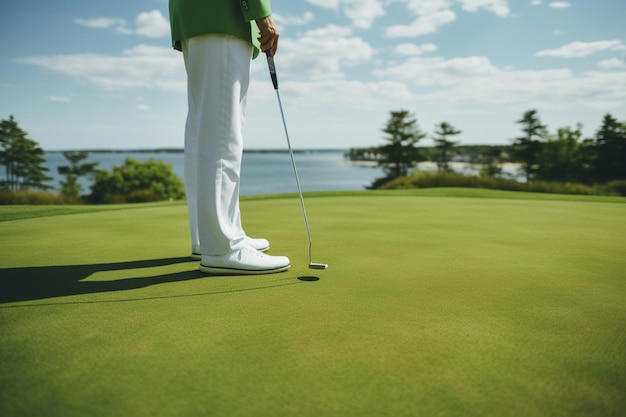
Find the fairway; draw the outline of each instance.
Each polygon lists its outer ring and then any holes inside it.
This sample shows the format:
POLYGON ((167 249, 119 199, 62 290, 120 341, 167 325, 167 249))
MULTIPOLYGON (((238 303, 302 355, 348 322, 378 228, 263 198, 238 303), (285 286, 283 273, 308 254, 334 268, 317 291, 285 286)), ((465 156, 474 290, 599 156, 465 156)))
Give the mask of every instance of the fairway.
POLYGON ((197 271, 198 262, 190 261, 186 209, 181 202, 116 207, 112 209, 50 209, 50 216, 41 210, 13 208, 1 208, 11 220, 0 222, 0 416, 186 416, 322 417, 339 416, 524 416, 625 416, 626 407, 626 198, 551 197, 480 190, 420 190, 413 192, 357 192, 305 196, 313 240, 313 261, 330 264, 327 271, 307 269, 307 239, 299 203, 294 195, 242 200, 243 223, 249 236, 268 238, 271 244, 270 254, 290 256, 292 267, 287 273, 263 276, 209 277, 197 271))

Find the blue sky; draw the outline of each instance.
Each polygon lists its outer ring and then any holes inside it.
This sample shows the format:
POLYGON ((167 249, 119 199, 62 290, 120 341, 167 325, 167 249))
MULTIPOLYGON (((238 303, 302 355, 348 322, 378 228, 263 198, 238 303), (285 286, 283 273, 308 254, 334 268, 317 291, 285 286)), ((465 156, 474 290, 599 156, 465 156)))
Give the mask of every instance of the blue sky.
MULTIPOLYGON (((455 138, 463 144, 507 144, 521 132, 516 122, 526 110, 535 109, 550 131, 582 123, 585 136, 594 135, 605 113, 626 120, 626 6, 624 0, 589 1, 505 0, 273 0, 274 17, 281 30, 280 47, 276 60, 281 95, 293 148, 341 148, 375 146, 383 143, 382 129, 392 110, 407 109, 415 115, 422 130, 431 134, 435 125, 445 120, 463 132, 455 138)), ((167 0, 99 1, 73 0, 4 1, 0 7, 4 22, 0 27, 3 54, 0 60, 0 119, 13 115, 24 130, 46 150, 75 149, 182 147, 186 104, 185 74, 181 54, 170 48, 167 0)), ((250 149, 286 147, 276 97, 268 77, 264 58, 253 61, 245 144, 250 149)))

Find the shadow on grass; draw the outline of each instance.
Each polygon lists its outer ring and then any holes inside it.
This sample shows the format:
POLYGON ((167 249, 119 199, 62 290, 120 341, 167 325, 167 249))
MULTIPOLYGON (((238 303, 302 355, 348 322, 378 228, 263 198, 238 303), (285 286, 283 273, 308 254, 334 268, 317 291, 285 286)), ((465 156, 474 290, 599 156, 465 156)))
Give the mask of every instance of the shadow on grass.
MULTIPOLYGON (((99 272, 157 267, 189 262, 189 257, 170 258, 112 263, 58 266, 26 267, 0 269, 0 304, 5 303, 31 301, 60 297, 95 293, 112 292, 144 288, 152 285, 215 277, 196 270, 178 272, 147 277, 139 277, 119 279, 110 281, 82 281, 93 274, 99 272)), ((72 301, 9 306, 14 307, 77 304, 109 303, 173 298, 243 292, 299 284, 291 277, 270 281, 258 286, 200 293, 110 300, 86 301, 72 301), (281 281, 292 281, 285 283, 281 281)), ((298 277, 299 281, 317 281, 318 277, 298 277)))
POLYGON ((121 279, 109 281, 82 281, 96 272, 99 272, 156 267, 189 262, 189 258, 185 257, 97 264, 29 267, 8 268, 0 269, 0 303, 38 300, 56 297, 95 293, 118 291, 142 288, 157 284, 182 281, 200 278, 206 276, 198 271, 186 271, 149 277, 140 277, 121 279))

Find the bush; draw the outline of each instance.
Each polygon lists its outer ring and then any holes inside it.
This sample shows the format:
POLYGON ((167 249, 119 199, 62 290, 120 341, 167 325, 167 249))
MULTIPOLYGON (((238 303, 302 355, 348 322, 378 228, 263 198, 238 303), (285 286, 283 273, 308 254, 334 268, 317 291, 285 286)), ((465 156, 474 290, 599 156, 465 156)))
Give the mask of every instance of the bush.
POLYGON ((397 178, 380 187, 382 189, 398 189, 421 188, 450 187, 473 188, 493 188, 514 190, 519 191, 521 183, 511 180, 499 179, 487 177, 468 176, 457 173, 451 172, 432 173, 428 172, 420 172, 411 176, 397 178))
POLYGON ((173 171, 171 165, 159 160, 151 159, 141 163, 134 159, 127 158, 123 166, 114 166, 111 171, 103 169, 95 170, 95 181, 91 188, 92 192, 88 198, 91 203, 114 203, 158 201, 184 198, 185 194, 183 182, 173 171))
POLYGON ((615 181, 611 181, 607 184, 607 188, 615 194, 621 196, 626 196, 626 180, 613 180, 615 181))
POLYGON ((130 203, 153 202, 162 200, 161 196, 151 189, 144 189, 140 190, 136 190, 129 193, 126 197, 126 202, 130 203))
POLYGON ((605 187, 597 185, 598 186, 584 185, 586 184, 564 182, 566 183, 557 182, 537 181, 524 185, 526 185, 524 191, 532 192, 545 193, 570 194, 583 195, 606 195, 611 194, 605 187))
POLYGON ((78 204, 82 204, 85 202, 79 198, 58 195, 45 192, 40 192, 28 190, 18 191, 0 190, 0 205, 55 205, 78 204))
POLYGON ((480 176, 469 176, 452 172, 431 173, 427 172, 421 172, 414 175, 395 179, 383 185, 378 189, 400 189, 446 187, 473 188, 496 189, 501 190, 546 193, 592 195, 626 195, 626 181, 614 181, 606 186, 598 185, 592 186, 583 184, 540 181, 528 183, 524 183, 513 180, 480 176))
POLYGON ((116 204, 137 203, 152 202, 163 201, 160 195, 153 190, 149 189, 143 189, 139 190, 135 190, 123 195, 121 194, 103 194, 98 202, 100 204, 116 204))

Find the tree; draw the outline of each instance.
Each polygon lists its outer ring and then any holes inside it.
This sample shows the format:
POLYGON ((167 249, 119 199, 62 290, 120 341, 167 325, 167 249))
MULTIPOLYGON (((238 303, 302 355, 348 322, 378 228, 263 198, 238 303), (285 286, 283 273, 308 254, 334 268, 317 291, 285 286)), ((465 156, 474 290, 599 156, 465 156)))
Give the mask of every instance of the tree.
POLYGON ((537 158, 538 163, 538 167, 536 171, 536 178, 540 180, 570 182, 585 182, 585 159, 584 146, 582 140, 582 126, 579 124, 576 129, 566 127, 558 129, 556 137, 547 136, 547 141, 541 145, 541 149, 537 158))
POLYGON ((480 156, 480 162, 482 166, 481 168, 480 175, 484 177, 490 177, 494 178, 502 176, 502 164, 506 159, 506 155, 502 148, 498 146, 492 146, 485 149, 480 156))
POLYGON ((408 175, 410 169, 416 166, 418 162, 422 160, 419 149, 415 146, 417 142, 426 136, 417 126, 417 120, 406 110, 390 111, 391 116, 385 127, 382 131, 388 136, 384 138, 389 144, 378 147, 377 151, 381 156, 378 162, 384 169, 386 176, 382 178, 376 179, 370 188, 376 188, 385 183, 395 178, 408 175))
POLYGON ((452 148, 458 143, 448 140, 448 137, 460 134, 461 130, 456 130, 453 126, 446 122, 443 122, 437 125, 433 137, 435 143, 435 147, 438 151, 437 156, 437 163, 438 171, 449 171, 450 169, 448 163, 451 156, 450 153, 452 148))
POLYGON ((533 179, 537 169, 538 157, 541 147, 541 141, 546 135, 546 126, 541 124, 540 120, 537 115, 537 110, 530 110, 525 112, 522 118, 515 123, 522 124, 522 129, 524 136, 518 137, 514 142, 512 155, 513 159, 521 162, 523 170, 525 174, 527 183, 533 179))
POLYGON ((95 180, 91 188, 92 192, 88 199, 91 203, 115 203, 153 201, 184 198, 185 193, 182 181, 173 171, 171 165, 159 160, 150 159, 142 163, 127 157, 123 166, 114 166, 111 171, 104 169, 94 170, 95 180))
POLYGON ((603 119, 602 125, 596 134, 594 146, 595 152, 594 170, 597 177, 600 182, 606 182, 617 179, 626 179, 626 123, 621 123, 609 114, 606 114, 603 119))
POLYGON ((66 151, 62 153, 71 166, 61 166, 57 168, 58 173, 65 176, 65 181, 60 182, 62 183, 61 194, 64 195, 78 198, 82 190, 82 186, 78 181, 79 177, 93 174, 95 166, 99 163, 91 163, 81 164, 79 163, 88 157, 89 153, 85 151, 66 151))
POLYGON ((13 191, 17 190, 32 189, 48 190, 52 187, 43 183, 52 179, 45 174, 49 169, 41 165, 45 163, 44 152, 35 141, 27 138, 27 133, 19 127, 12 114, 8 120, 2 120, 0 123, 0 162, 5 168, 5 180, 0 181, 0 187, 13 191))

